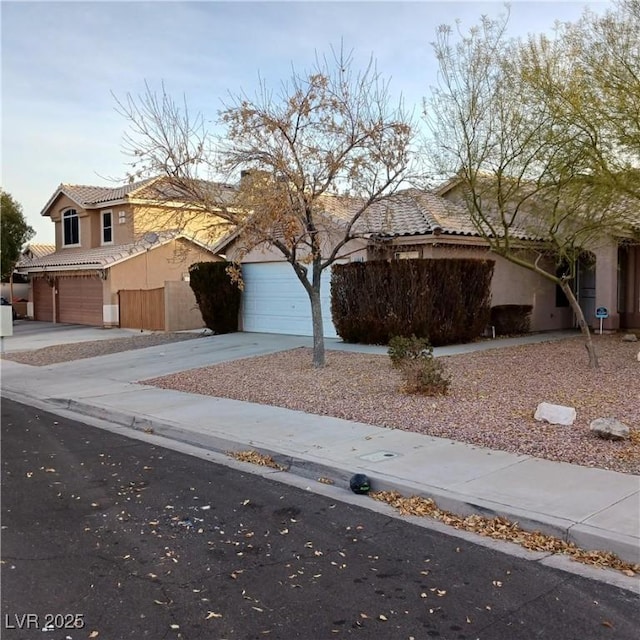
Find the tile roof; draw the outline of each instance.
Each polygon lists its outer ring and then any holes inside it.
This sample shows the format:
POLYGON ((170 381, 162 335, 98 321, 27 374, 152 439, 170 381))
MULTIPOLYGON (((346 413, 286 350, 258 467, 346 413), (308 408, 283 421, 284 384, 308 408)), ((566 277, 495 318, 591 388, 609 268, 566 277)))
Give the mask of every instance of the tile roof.
POLYGON ((28 258, 40 258, 55 252, 56 248, 55 244, 29 243, 22 252, 22 256, 28 258))
MULTIPOLYGON (((393 237, 417 235, 444 234, 470 236, 480 236, 465 207, 432 192, 415 189, 407 189, 396 193, 372 205, 357 222, 353 230, 362 235, 374 235, 380 237, 393 237)), ((322 202, 322 206, 331 217, 344 223, 349 221, 357 212, 359 204, 356 200, 334 197, 326 197, 322 202)), ((512 230, 515 237, 523 239, 535 239, 534 236, 523 231, 512 230)))
MULTIPOLYGON (((127 199, 154 200, 187 200, 191 197, 186 191, 174 186, 167 185, 167 181, 159 176, 123 185, 112 187, 107 187, 84 185, 77 185, 61 183, 40 213, 45 214, 59 194, 64 194, 84 208, 92 208, 104 203, 127 199)), ((209 196, 212 200, 217 199, 226 202, 230 201, 236 189, 229 185, 204 181, 197 181, 197 186, 205 198, 209 196)))
POLYGON ((227 184, 202 180, 195 180, 184 186, 177 184, 172 184, 167 180, 159 179, 142 185, 129 195, 142 200, 150 200, 188 202, 193 199, 198 203, 206 203, 214 207, 216 203, 230 204, 237 192, 237 187, 227 184))
POLYGON ((98 247, 90 249, 74 248, 61 250, 39 258, 22 258, 16 266, 16 270, 20 272, 52 270, 58 268, 67 270, 76 269, 100 269, 107 268, 143 253, 147 250, 156 248, 174 239, 181 238, 186 238, 204 247, 204 245, 174 230, 161 232, 153 234, 147 234, 137 242, 122 245, 98 247))
POLYGON ((154 182, 158 178, 150 178, 145 180, 131 183, 115 187, 104 187, 83 185, 61 184, 59 189, 76 202, 84 207, 111 201, 122 199, 130 195, 154 182))

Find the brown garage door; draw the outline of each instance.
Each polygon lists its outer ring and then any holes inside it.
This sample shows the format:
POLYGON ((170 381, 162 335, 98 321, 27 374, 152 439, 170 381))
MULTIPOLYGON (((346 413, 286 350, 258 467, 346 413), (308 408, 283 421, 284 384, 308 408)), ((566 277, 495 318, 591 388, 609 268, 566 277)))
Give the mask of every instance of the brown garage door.
POLYGON ((35 320, 49 322, 53 322, 53 310, 52 289, 45 278, 38 278, 33 280, 33 290, 34 316, 35 320))
POLYGON ((66 276, 57 278, 57 322, 66 323, 103 326, 103 297, 102 293, 103 283, 98 277, 90 277, 78 276, 72 277, 66 276))

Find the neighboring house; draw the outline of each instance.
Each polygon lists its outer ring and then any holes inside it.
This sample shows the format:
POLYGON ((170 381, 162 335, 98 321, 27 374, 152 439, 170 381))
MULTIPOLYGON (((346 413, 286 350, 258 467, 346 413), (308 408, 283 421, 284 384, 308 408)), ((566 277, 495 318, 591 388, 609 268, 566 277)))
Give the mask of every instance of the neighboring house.
MULTIPOLYGON (((397 193, 371 208, 355 227, 359 237, 349 243, 341 255, 340 262, 382 259, 432 258, 479 258, 496 260, 492 285, 492 304, 532 304, 531 328, 534 332, 574 327, 575 321, 567 300, 555 284, 539 275, 489 252, 486 241, 478 234, 464 205, 432 192, 409 189, 397 193)), ((309 298, 291 267, 276 249, 262 245, 251 250, 241 258, 244 286, 240 326, 246 331, 311 335, 312 329, 309 298)), ((637 316, 630 314, 618 316, 617 279, 622 277, 631 294, 627 296, 628 303, 638 311, 638 288, 640 284, 640 257, 637 246, 620 250, 627 251, 624 274, 618 277, 618 245, 614 243, 601 252, 595 270, 598 286, 595 302, 599 306, 607 306, 613 319, 606 327, 617 328, 618 318, 623 317, 627 327, 640 327, 637 316)), ((352 217, 357 205, 348 199, 326 197, 324 203, 328 228, 334 224, 337 232, 352 217)), ((322 299, 325 337, 337 337, 331 318, 330 299, 330 273, 325 270, 322 283, 322 299)), ((238 259, 242 238, 237 234, 231 234, 214 248, 231 260, 238 259)), ((523 231, 518 237, 522 252, 531 251, 537 240, 523 231)), ((589 289, 583 281, 581 298, 583 302, 589 289)))
MULTIPOLYGON (((30 276, 30 294, 27 315, 37 320, 104 326, 118 326, 120 321, 119 292, 126 290, 149 290, 165 287, 166 282, 186 282, 189 267, 194 262, 219 260, 208 244, 214 216, 167 197, 163 190, 163 180, 157 178, 118 187, 101 187, 60 184, 40 214, 50 218, 55 225, 55 252, 39 256, 35 247, 18 262, 17 271, 30 276)), ((183 324, 203 326, 189 288, 186 284, 179 305, 190 317, 174 323, 174 328, 194 328, 183 324), (190 300, 189 305, 185 304, 184 295, 190 300)))
POLYGON ((30 243, 25 246, 21 253, 21 259, 36 259, 44 257, 56 251, 56 246, 52 244, 30 243))
MULTIPOLYGON (((18 317, 22 318, 27 315, 27 302, 29 295, 29 280, 27 276, 14 271, 9 281, 0 283, 0 293, 2 297, 11 302, 18 317)), ((31 259, 35 257, 43 257, 55 251, 55 245, 31 243, 25 246, 20 255, 19 261, 23 259, 31 259)))

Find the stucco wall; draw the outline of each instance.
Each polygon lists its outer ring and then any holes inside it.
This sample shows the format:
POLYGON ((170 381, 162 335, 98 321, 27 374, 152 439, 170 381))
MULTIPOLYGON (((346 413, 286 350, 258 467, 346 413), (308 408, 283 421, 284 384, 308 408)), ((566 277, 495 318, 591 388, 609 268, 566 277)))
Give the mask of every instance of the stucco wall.
MULTIPOLYGON (((610 315, 603 321, 603 328, 607 330, 617 330, 620 326, 620 318, 618 307, 618 243, 616 239, 609 236, 603 236, 589 247, 596 256, 595 273, 595 307, 605 307, 610 315)), ((589 317, 585 320, 594 328, 599 326, 599 320, 594 317, 589 317)))
POLYGON ((189 266, 195 262, 220 260, 209 252, 186 240, 177 240, 160 246, 112 267, 109 271, 108 280, 111 300, 111 304, 117 304, 117 292, 121 289, 150 289, 163 287, 166 281, 181 281, 188 273, 189 266))
POLYGON ((0 295, 11 302, 21 299, 29 300, 29 283, 13 283, 13 285, 7 282, 2 282, 0 290, 0 295), (13 297, 11 294, 13 291, 13 297))
MULTIPOLYGON (((75 202, 62 193, 54 202, 50 209, 50 216, 55 225, 55 242, 57 250, 64 249, 63 240, 62 213, 68 209, 74 209, 77 211, 79 220, 79 234, 80 246, 86 248, 93 246, 94 237, 93 230, 89 213, 75 202)), ((72 246, 68 250, 73 251, 72 246)))
MULTIPOLYGON (((246 263, 269 262, 279 262, 285 260, 284 256, 277 248, 263 244, 253 249, 243 256, 241 262, 246 263)), ((342 260, 347 259, 356 260, 361 259, 365 260, 367 255, 366 240, 358 239, 350 242, 342 248, 338 255, 338 259, 342 260)), ((233 242, 235 243, 226 249, 226 253, 227 259, 231 261, 236 260, 240 257, 238 242, 233 242)), ((324 254, 326 255, 330 254, 328 250, 324 254)), ((336 242, 340 239, 338 235, 336 242)))
POLYGON ((229 228, 216 226, 216 218, 210 214, 197 213, 178 207, 149 206, 142 204, 121 204, 86 210, 62 193, 50 207, 51 219, 55 225, 55 242, 58 249, 62 248, 62 214, 66 209, 73 208, 78 212, 80 229, 80 245, 84 249, 102 246, 102 212, 111 211, 112 215, 113 245, 127 244, 133 242, 147 232, 168 229, 176 229, 194 237, 205 244, 214 244, 229 228))
POLYGON ((112 219, 112 231, 113 241, 109 245, 119 245, 134 242, 133 229, 132 207, 128 204, 123 204, 103 208, 98 210, 90 210, 90 222, 92 231, 93 247, 97 247, 102 246, 102 213, 110 210, 112 219))
POLYGON ((182 281, 167 281, 164 283, 165 289, 165 331, 178 331, 201 328, 205 327, 195 296, 188 282, 182 281))
POLYGON ((132 211, 131 206, 127 204, 104 208, 97 210, 86 210, 62 193, 56 200, 51 208, 51 219, 55 225, 55 242, 57 251, 62 249, 73 251, 73 247, 66 249, 63 245, 62 228, 62 213, 69 208, 74 209, 79 213, 80 247, 84 250, 102 246, 102 211, 112 211, 113 245, 126 244, 134 241, 132 211), (124 212, 124 223, 120 223, 120 212, 124 212))
POLYGON ((194 211, 184 207, 152 206, 141 204, 136 204, 132 232, 137 238, 150 231, 157 231, 163 229, 180 231, 204 244, 212 245, 230 230, 224 222, 212 214, 194 211))

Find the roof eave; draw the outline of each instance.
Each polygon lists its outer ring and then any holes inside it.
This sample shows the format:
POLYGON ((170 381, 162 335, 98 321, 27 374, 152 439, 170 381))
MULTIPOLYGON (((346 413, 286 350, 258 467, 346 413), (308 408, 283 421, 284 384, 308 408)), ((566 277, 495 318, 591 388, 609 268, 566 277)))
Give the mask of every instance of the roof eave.
POLYGON ((54 265, 56 264, 41 266, 32 266, 20 267, 16 269, 16 272, 22 274, 37 273, 41 273, 53 271, 66 271, 89 270, 99 270, 107 268, 112 265, 103 265, 100 263, 80 263, 82 264, 66 265, 54 265))
POLYGON ((102 208, 128 204, 129 201, 126 196, 124 198, 120 198, 112 200, 82 203, 83 208, 88 209, 102 209, 102 208))
POLYGON ((40 213, 41 216, 45 216, 50 215, 46 212, 48 212, 50 208, 58 197, 63 194, 69 196, 64 190, 64 185, 60 184, 57 189, 47 202, 43 208, 40 213))

